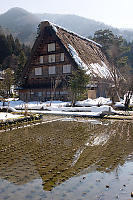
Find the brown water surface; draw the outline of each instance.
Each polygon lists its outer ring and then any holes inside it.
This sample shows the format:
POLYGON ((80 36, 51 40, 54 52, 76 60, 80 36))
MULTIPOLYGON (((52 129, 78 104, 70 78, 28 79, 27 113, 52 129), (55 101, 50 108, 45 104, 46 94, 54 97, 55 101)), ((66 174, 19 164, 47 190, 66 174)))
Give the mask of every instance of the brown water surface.
POLYGON ((52 200, 88 200, 105 200, 120 199, 124 200, 131 199, 131 193, 133 190, 133 121, 101 121, 77 118, 63 118, 61 119, 52 117, 49 121, 45 120, 45 123, 37 126, 33 126, 21 129, 17 129, 9 132, 4 132, 0 133, 0 200, 41 200, 45 199, 52 200))

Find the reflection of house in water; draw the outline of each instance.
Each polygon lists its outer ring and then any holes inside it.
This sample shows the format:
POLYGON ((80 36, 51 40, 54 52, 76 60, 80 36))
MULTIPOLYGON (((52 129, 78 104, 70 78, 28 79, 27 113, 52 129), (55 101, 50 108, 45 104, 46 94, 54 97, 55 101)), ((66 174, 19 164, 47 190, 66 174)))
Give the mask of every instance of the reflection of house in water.
POLYGON ((28 128, 16 130, 9 132, 4 133, 0 133, 0 149, 1 153, 0 162, 0 177, 18 185, 22 185, 31 181, 38 178, 42 178, 43 186, 44 190, 51 190, 55 186, 75 175, 82 171, 90 166, 95 164, 99 166, 96 170, 105 171, 112 171, 118 165, 123 163, 126 156, 130 154, 133 150, 133 144, 132 146, 133 136, 133 125, 129 122, 115 122, 107 126, 101 125, 92 125, 88 123, 68 122, 58 122, 60 121, 49 124, 44 124, 39 126, 28 128), (128 134, 125 133, 128 129, 128 134))

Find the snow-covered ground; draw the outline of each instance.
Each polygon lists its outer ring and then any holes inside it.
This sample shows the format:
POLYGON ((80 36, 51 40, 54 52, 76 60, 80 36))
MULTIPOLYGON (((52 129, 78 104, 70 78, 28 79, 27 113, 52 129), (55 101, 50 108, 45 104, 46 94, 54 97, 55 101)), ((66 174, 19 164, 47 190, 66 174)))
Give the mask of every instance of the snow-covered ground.
POLYGON ((22 115, 13 114, 5 112, 0 112, 0 120, 14 119, 21 117, 22 115))
POLYGON ((103 105, 104 106, 96 107, 98 106, 94 106, 87 108, 89 107, 64 107, 60 108, 56 107, 50 107, 46 110, 33 110, 29 111, 32 113, 47 114, 61 115, 74 116, 81 116, 96 117, 100 117, 100 115, 104 112, 110 112, 115 113, 115 111, 111 106, 107 106, 103 105))
MULTIPOLYGON (((69 102, 55 101, 39 102, 35 101, 26 103, 22 101, 18 100, 15 101, 11 100, 10 101, 5 103, 5 105, 18 109, 25 109, 26 106, 29 109, 38 110, 42 109, 43 110, 47 109, 48 110, 61 110, 63 109, 64 111, 68 110, 77 111, 79 109, 79 111, 82 110, 86 111, 90 111, 91 108, 90 107, 94 106, 111 105, 112 101, 108 98, 98 97, 100 98, 94 99, 87 99, 83 101, 77 101, 76 103, 76 107, 70 107, 71 103, 69 102), (77 108, 78 106, 79 108, 77 108)), ((3 104, 3 102, 0 102, 0 106, 4 105, 3 104)))
MULTIPOLYGON (((100 98, 92 100, 93 99, 88 99, 83 101, 79 101, 76 103, 76 107, 71 107, 71 103, 69 102, 55 101, 49 102, 51 101, 43 102, 30 102, 26 103, 20 100, 14 101, 11 98, 10 101, 5 103, 6 105, 7 106, 12 107, 15 109, 19 110, 23 109, 23 110, 27 109, 31 111, 30 112, 34 113, 51 114, 60 115, 79 116, 88 116, 92 117, 96 116, 96 117, 101 115, 103 111, 104 112, 107 111, 111 112, 115 112, 110 105, 111 103, 110 99, 106 99, 102 97, 100 97, 100 98)), ((1 108, 3 104, 2 102, 1 102, 0 103, 1 108)))
MULTIPOLYGON (((19 110, 24 110, 26 109, 33 113, 52 114, 58 115, 81 116, 95 117, 99 116, 104 112, 108 112, 115 113, 116 111, 110 106, 112 102, 111 101, 109 98, 106 98, 100 97, 96 99, 87 99, 83 101, 77 101, 76 103, 76 107, 71 107, 71 103, 69 102, 56 101, 38 102, 30 102, 26 103, 22 101, 16 99, 15 102, 13 99, 9 99, 9 102, 6 102, 5 105, 13 108, 19 110)), ((15 118, 19 116, 17 115, 13 115, 9 113, 0 113, 0 119, 15 118)), ((116 102, 115 107, 124 107, 124 100, 121 100, 121 102, 116 102)), ((4 106, 3 105, 3 102, 0 102, 0 107, 4 106)), ((132 100, 130 105, 133 105, 133 98, 132 100)))
MULTIPOLYGON (((123 101, 123 99, 122 98, 120 102, 116 102, 115 105, 116 108, 122 108, 123 107, 124 109, 125 104, 124 106, 125 100, 125 96, 123 101)), ((133 106, 133 95, 132 98, 130 100, 130 106, 133 106)))
POLYGON ((111 105, 112 101, 111 102, 110 98, 98 97, 100 98, 92 99, 87 99, 83 101, 78 101, 76 102, 76 106, 80 106, 87 107, 85 106, 89 107, 94 106, 107 105, 111 105))

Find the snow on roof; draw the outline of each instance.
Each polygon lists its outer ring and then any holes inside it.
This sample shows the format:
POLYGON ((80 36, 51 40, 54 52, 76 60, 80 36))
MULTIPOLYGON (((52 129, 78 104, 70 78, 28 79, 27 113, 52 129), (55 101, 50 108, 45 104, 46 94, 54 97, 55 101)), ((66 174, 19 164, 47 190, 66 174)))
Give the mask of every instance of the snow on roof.
POLYGON ((90 66, 90 70, 86 73, 89 74, 90 74, 90 73, 94 75, 95 77, 98 76, 102 78, 111 78, 112 76, 112 75, 109 69, 103 61, 101 61, 101 65, 98 63, 92 63, 88 66, 90 66))
POLYGON ((102 47, 102 45, 92 40, 80 35, 76 33, 58 25, 54 24, 55 23, 49 22, 49 24, 51 25, 54 31, 57 33, 58 31, 57 28, 63 29, 65 31, 69 33, 74 35, 82 39, 95 44, 96 45, 100 47, 102 47), (56 27, 58 27, 56 28, 56 27))
POLYGON ((57 33, 58 31, 56 27, 53 23, 50 22, 50 26, 51 25, 53 30, 57 33))
POLYGON ((78 55, 78 54, 74 48, 69 44, 68 43, 68 47, 73 58, 79 67, 81 67, 81 69, 87 70, 88 68, 88 67, 81 59, 78 55))
POLYGON ((112 77, 111 73, 106 65, 103 61, 101 61, 101 65, 97 63, 92 63, 88 66, 82 61, 77 52, 72 45, 68 44, 68 47, 73 58, 77 64, 80 68, 86 70, 86 74, 93 74, 94 76, 98 76, 102 78, 107 78, 112 77))

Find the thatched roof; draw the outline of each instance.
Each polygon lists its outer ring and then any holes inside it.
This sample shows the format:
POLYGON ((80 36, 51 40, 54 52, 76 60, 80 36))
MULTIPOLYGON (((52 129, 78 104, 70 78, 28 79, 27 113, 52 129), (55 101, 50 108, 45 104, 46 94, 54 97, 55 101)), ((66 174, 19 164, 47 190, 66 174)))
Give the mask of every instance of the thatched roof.
POLYGON ((46 37, 46 34, 42 34, 47 32, 45 30, 49 30, 63 47, 64 47, 65 51, 75 64, 80 65, 80 67, 83 67, 86 71, 87 69, 87 73, 93 75, 94 77, 107 78, 111 79, 111 70, 109 69, 107 60, 105 56, 102 52, 101 49, 101 45, 93 41, 78 35, 59 26, 51 23, 47 21, 45 21, 40 23, 40 32, 35 42, 31 52, 31 57, 27 63, 24 71, 24 75, 28 72, 27 69, 31 62, 32 57, 35 53, 37 48, 38 48, 40 43, 41 43, 42 37, 46 37))

